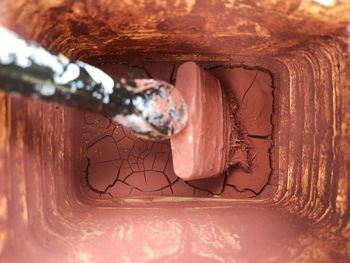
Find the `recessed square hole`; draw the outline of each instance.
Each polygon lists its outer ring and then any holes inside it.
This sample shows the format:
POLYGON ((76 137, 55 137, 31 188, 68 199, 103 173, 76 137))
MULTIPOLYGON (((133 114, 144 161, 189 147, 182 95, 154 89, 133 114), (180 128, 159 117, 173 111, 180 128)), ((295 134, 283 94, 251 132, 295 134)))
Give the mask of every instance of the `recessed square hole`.
MULTIPOLYGON (((232 93, 239 106, 236 116, 249 146, 246 150, 237 152, 235 158, 241 159, 248 158, 251 163, 251 167, 232 167, 217 177, 208 179, 185 181, 175 175, 173 168, 170 141, 152 142, 138 138, 129 131, 113 121, 107 116, 89 113, 81 113, 77 118, 80 126, 77 130, 81 139, 81 182, 84 190, 88 195, 102 199, 129 197, 208 197, 237 198, 253 198, 270 197, 274 189, 270 185, 272 179, 271 156, 273 126, 272 125, 273 101, 273 85, 272 74, 266 70, 259 68, 252 68, 242 65, 238 66, 221 63, 203 62, 200 65, 219 80, 224 91, 232 93)), ((176 71, 181 62, 117 62, 97 65, 109 74, 115 77, 136 78, 154 78, 163 80, 174 84, 176 80, 176 71)))

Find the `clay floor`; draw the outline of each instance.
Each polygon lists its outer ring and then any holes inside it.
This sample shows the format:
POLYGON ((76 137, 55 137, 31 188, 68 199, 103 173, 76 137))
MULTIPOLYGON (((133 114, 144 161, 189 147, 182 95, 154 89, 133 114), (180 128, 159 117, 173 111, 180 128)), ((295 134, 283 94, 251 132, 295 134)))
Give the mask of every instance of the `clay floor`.
MULTIPOLYGON (((218 65, 211 63, 207 68, 209 72, 218 78, 222 83, 224 89, 233 91, 239 106, 237 116, 246 136, 252 161, 252 167, 249 171, 240 167, 235 167, 226 171, 216 178, 201 180, 184 181, 176 176, 174 172, 169 141, 154 142, 141 140, 117 123, 113 123, 109 117, 85 112, 81 118, 81 134, 84 156, 82 160, 85 179, 89 190, 98 194, 106 194, 112 197, 139 196, 149 196, 216 197, 235 197, 239 198, 254 197, 264 192, 264 196, 269 195, 273 189, 270 163, 272 162, 270 154, 272 146, 272 123, 273 90, 271 75, 266 72, 255 69, 247 69, 243 67, 218 65)), ((119 77, 133 77, 137 78, 148 77, 160 79, 175 84, 175 77, 178 63, 154 62, 134 64, 120 62, 116 64, 106 64, 101 67, 112 76, 119 77)))

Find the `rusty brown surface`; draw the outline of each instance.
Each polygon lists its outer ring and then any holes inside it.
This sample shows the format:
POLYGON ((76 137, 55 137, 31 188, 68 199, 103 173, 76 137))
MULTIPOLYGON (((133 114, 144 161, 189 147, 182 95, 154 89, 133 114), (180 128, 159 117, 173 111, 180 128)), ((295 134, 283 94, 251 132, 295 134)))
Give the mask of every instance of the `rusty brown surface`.
POLYGON ((302 44, 314 37, 326 38, 332 36, 345 36, 345 26, 350 8, 350 4, 345 1, 338 1, 334 7, 327 8, 311 0, 275 1, 224 0, 208 1, 183 0, 177 1, 121 1, 116 2, 107 0, 96 1, 90 0, 83 1, 61 0, 50 1, 40 0, 34 2, 20 0, 18 1, 2 1, 0 15, 0 23, 13 29, 25 36, 37 40, 51 50, 63 53, 72 58, 84 59, 88 56, 106 56, 137 53, 141 53, 145 55, 165 53, 175 55, 187 56, 213 54, 223 57, 233 53, 243 55, 269 55, 283 52, 302 44))
POLYGON ((230 200, 199 202, 172 199, 111 201, 107 204, 85 195, 76 181, 79 148, 69 151, 77 137, 71 136, 76 128, 74 121, 75 112, 50 105, 0 97, 0 260, 12 262, 56 256, 58 262, 103 262, 114 260, 122 262, 178 262, 187 260, 217 262, 346 262, 350 260, 349 181, 350 132, 349 75, 345 43, 347 18, 350 11, 350 2, 338 0, 333 7, 326 8, 311 0, 289 1, 278 0, 250 1, 117 1, 15 1, 3 0, 0 5, 0 24, 10 27, 26 37, 37 40, 51 51, 64 53, 71 58, 98 60, 102 62, 116 62, 122 57, 132 57, 136 60, 200 60, 225 61, 234 65, 258 66, 272 72, 275 86, 274 125, 273 171, 277 178, 273 183, 274 193, 272 198, 247 201, 230 200))
MULTIPOLYGON (((86 175, 80 184, 87 185, 86 190, 89 195, 102 199, 109 195, 109 198, 118 198, 134 196, 164 196, 232 198, 249 198, 267 196, 272 194, 272 187, 269 183, 271 175, 270 160, 270 154, 272 130, 271 117, 273 104, 272 99, 272 80, 269 74, 262 71, 245 69, 241 67, 235 68, 230 68, 220 64, 216 64, 206 68, 209 74, 215 74, 225 91, 234 93, 233 97, 237 104, 233 106, 238 108, 235 113, 241 126, 240 129, 245 129, 246 139, 250 147, 234 153, 232 160, 239 164, 232 165, 232 169, 223 170, 218 177, 205 179, 186 181, 176 176, 174 169, 176 165, 172 160, 175 147, 170 148, 170 141, 163 141, 155 142, 142 140, 120 125, 103 115, 87 113, 76 119, 81 125, 81 144, 83 149, 82 164, 82 169, 86 175), (251 169, 241 166, 239 162, 244 162, 248 155, 252 160, 251 169)), ((100 67, 112 76, 127 78, 129 74, 136 78, 146 76, 163 80, 175 84, 174 78, 180 78, 174 74, 181 63, 167 62, 158 62, 130 64, 126 62, 122 64, 105 64, 100 67)), ((208 124, 220 138, 224 132, 209 120, 208 124)), ((226 147, 237 147, 241 142, 234 137, 234 142, 225 141, 226 147)), ((225 155, 219 155, 217 160, 226 160, 225 155)), ((214 141, 213 132, 207 138, 214 141)), ((179 159, 180 164, 185 164, 184 159, 179 159)), ((198 152, 207 154, 209 150, 198 152)), ((193 85, 184 85, 185 89, 193 85)), ((201 132, 196 132, 193 136, 197 136, 201 132)), ((215 96, 210 106, 216 101, 215 96)), ((185 148, 183 144, 179 144, 181 148, 185 148)), ((210 165, 210 157, 206 163, 210 165)), ((210 90, 213 86, 207 86, 210 90)), ((201 65, 205 68, 205 64, 201 65)))

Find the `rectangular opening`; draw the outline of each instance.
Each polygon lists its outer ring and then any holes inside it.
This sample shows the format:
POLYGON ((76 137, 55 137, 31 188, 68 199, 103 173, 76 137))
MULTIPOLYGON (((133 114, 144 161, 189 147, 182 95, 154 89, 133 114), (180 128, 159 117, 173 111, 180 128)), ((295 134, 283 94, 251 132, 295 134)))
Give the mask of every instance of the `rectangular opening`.
MULTIPOLYGON (((186 181, 176 176, 173 168, 170 141, 151 142, 138 138, 129 131, 106 116, 89 113, 81 113, 76 119, 80 124, 80 134, 82 170, 83 178, 81 183, 86 185, 85 189, 90 196, 94 195, 99 198, 146 197, 193 197, 252 198, 267 197, 272 194, 272 187, 268 187, 272 176, 271 161, 272 135, 273 83, 271 73, 264 69, 210 62, 201 62, 200 65, 219 80, 224 91, 232 94, 239 108, 235 114, 245 139, 246 149, 237 151, 233 157, 238 162, 216 178, 186 181), (240 161, 246 159, 250 161, 250 166, 240 165, 240 161)), ((112 76, 122 78, 152 78, 159 79, 175 84, 176 80, 176 71, 181 62, 122 62, 118 61, 114 63, 101 63, 97 65, 112 76)))

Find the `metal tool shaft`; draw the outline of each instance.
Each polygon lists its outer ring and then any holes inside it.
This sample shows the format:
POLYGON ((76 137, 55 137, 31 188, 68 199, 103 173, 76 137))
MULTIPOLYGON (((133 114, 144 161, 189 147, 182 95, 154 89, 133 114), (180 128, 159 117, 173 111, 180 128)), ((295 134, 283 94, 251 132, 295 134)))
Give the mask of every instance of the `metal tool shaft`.
POLYGON ((182 130, 186 123, 187 119, 186 105, 181 96, 172 85, 162 81, 150 79, 137 79, 133 80, 119 79, 113 79, 101 70, 81 61, 71 62, 65 57, 61 55, 53 55, 35 43, 23 40, 14 33, 0 27, 0 90, 10 93, 16 93, 22 96, 58 103, 79 108, 84 110, 104 113, 115 118, 119 122, 141 136, 148 139, 166 139, 182 130))

